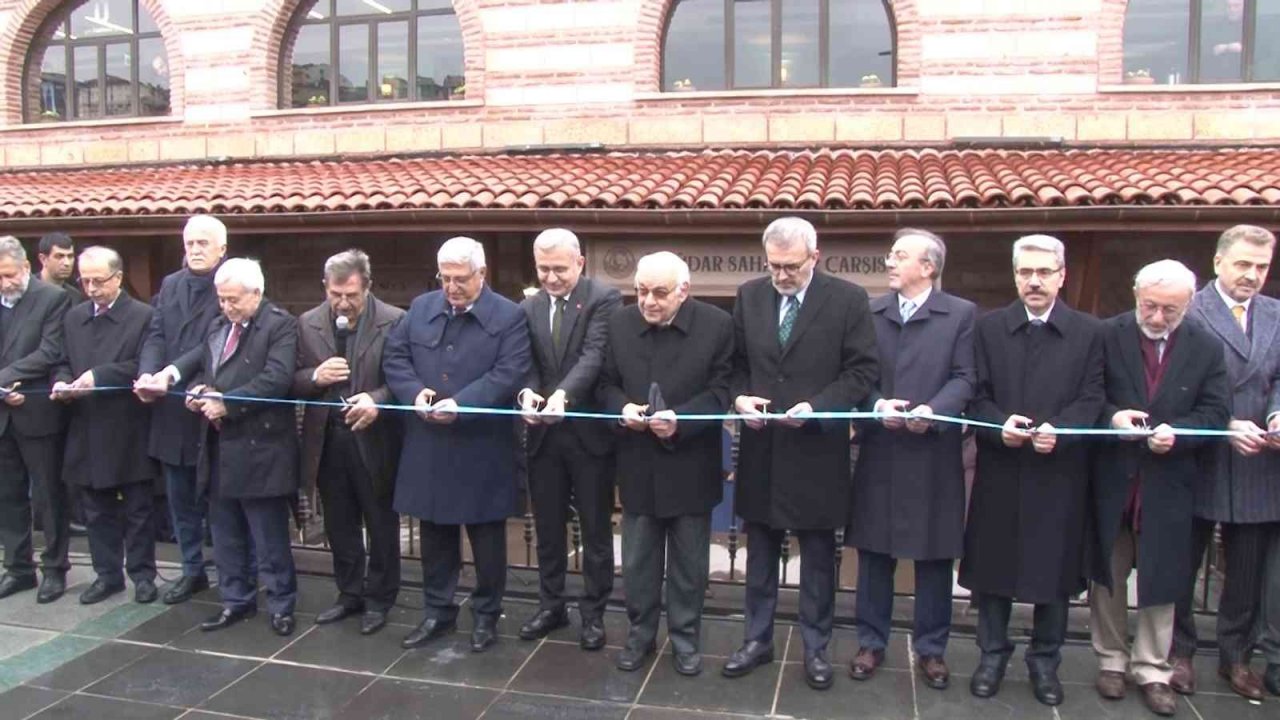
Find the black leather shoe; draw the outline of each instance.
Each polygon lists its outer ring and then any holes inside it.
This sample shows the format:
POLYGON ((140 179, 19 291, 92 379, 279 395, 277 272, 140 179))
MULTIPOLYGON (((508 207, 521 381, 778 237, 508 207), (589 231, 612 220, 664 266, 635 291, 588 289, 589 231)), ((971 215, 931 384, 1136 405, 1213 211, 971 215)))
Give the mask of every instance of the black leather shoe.
POLYGON ((387 615, 384 611, 368 610, 362 614, 360 631, 362 635, 371 635, 376 633, 386 625, 387 621, 387 615))
POLYGON ((416 648, 432 640, 453 632, 456 627, 456 620, 443 621, 433 618, 428 618, 421 623, 407 636, 401 641, 401 647, 407 649, 416 648))
POLYGON ((691 677, 699 675, 702 671, 703 664, 701 654, 697 652, 692 652, 688 653, 673 653, 673 664, 676 672, 682 675, 691 677))
POLYGON ((1040 672, 1032 671, 1029 677, 1034 694, 1038 701, 1047 706, 1056 706, 1062 704, 1064 697, 1064 690, 1055 670, 1049 670, 1040 672))
POLYGON ((732 653, 722 669, 722 675, 731 678, 741 677, 749 673, 757 666, 771 663, 774 658, 774 647, 770 644, 754 640, 748 642, 732 653))
POLYGON ((200 627, 202 631, 209 632, 223 629, 243 620, 256 616, 257 608, 254 604, 237 609, 225 608, 218 614, 211 617, 203 622, 200 627))
POLYGON ((981 663, 975 671, 970 682, 970 691, 973 696, 980 698, 989 698, 995 696, 999 691, 1005 671, 1003 664, 981 663))
POLYGON ((209 582, 207 576, 203 573, 196 576, 184 576, 173 585, 167 589, 162 599, 163 603, 169 605, 184 603, 191 599, 193 595, 209 588, 209 582))
POLYGON ((96 578, 88 589, 83 592, 79 598, 79 602, 84 605, 89 605, 98 603, 113 595, 122 592, 125 588, 124 582, 120 582, 116 584, 111 583, 101 578, 96 578))
POLYGON ((69 537, 86 537, 88 534, 87 527, 83 524, 76 522, 69 522, 68 527, 69 537))
POLYGON ((566 611, 562 609, 557 611, 540 609, 527 621, 520 628, 518 634, 522 640, 540 640, 554 630, 567 626, 569 622, 566 611))
POLYGON ((1265 687, 1271 694, 1280 696, 1280 664, 1268 664, 1263 678, 1265 687))
POLYGON ((598 619, 584 621, 581 632, 580 639, 580 645, 583 650, 592 651, 597 651, 603 648, 606 643, 606 634, 602 620, 598 619))
POLYGON ((135 581, 134 600, 140 604, 149 604, 154 602, 158 596, 158 590, 153 581, 149 580, 135 581))
POLYGON ((65 579, 65 575, 61 573, 45 573, 42 578, 37 594, 37 603, 42 604, 52 603, 62 597, 66 590, 65 579))
POLYGON ((6 573, 0 579, 0 599, 13 595, 19 592, 33 589, 37 587, 37 581, 35 575, 25 576, 17 576, 6 573))
POLYGON ((619 654, 616 659, 615 663, 618 669, 629 672, 640 669, 644 665, 647 658, 655 650, 655 646, 651 644, 643 648, 639 648, 629 643, 619 654))
POLYGON ((289 636, 294 632, 295 626, 295 620, 293 614, 289 613, 276 613, 271 616, 270 621, 270 626, 273 632, 279 636, 285 637, 289 636))
POLYGON ((833 682, 833 669, 829 662, 819 653, 805 660, 805 672, 807 684, 813 689, 824 690, 830 688, 833 682))
POLYGON ((334 623, 342 620, 351 615, 357 614, 363 612, 363 606, 359 605, 353 607, 339 602, 328 609, 319 614, 315 619, 315 624, 321 625, 334 623))
POLYGON ((484 652, 490 646, 496 642, 497 638, 496 627, 497 623, 495 619, 489 618, 482 619, 477 617, 470 638, 471 650, 476 653, 484 652))

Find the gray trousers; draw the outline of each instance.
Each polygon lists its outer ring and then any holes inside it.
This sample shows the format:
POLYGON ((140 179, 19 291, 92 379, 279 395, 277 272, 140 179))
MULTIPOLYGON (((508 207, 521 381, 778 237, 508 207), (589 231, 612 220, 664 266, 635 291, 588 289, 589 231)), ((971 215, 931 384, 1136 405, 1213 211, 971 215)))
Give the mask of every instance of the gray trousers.
POLYGON ((622 519, 622 544, 623 578, 630 629, 627 645, 640 650, 654 644, 659 625, 662 601, 662 586, 665 568, 668 631, 674 653, 699 652, 701 617, 709 573, 710 513, 661 518, 624 512, 622 519))
POLYGON ((1258 620, 1259 629, 1257 647, 1264 655, 1268 664, 1280 664, 1280 532, 1272 532, 1267 546, 1262 593, 1262 605, 1258 620))

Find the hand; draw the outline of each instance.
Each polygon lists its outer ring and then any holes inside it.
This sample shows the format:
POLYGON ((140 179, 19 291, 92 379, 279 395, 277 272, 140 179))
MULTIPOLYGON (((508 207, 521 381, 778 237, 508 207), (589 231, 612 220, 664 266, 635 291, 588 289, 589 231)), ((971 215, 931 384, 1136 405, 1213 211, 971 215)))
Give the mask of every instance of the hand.
POLYGON ((134 383, 134 393, 143 403, 151 403, 168 393, 172 380, 170 374, 165 372, 155 374, 145 373, 137 378, 134 383))
POLYGON ((350 377, 350 369, 345 358, 335 356, 325 360, 314 370, 315 384, 319 387, 327 387, 337 383, 346 382, 350 377))
POLYGON ((881 399, 876 402, 873 410, 878 413, 890 413, 881 419, 882 425, 888 429, 893 430, 897 430, 902 429, 905 425, 905 419, 901 417, 892 415, 892 413, 904 413, 910 401, 898 399, 881 399))
POLYGON ((344 412, 344 422, 354 431, 360 431, 370 426, 378 418, 379 410, 373 398, 367 393, 361 393, 346 399, 348 406, 344 412))
POLYGON ((917 434, 922 434, 928 431, 933 425, 933 421, 925 417, 933 414, 932 408, 922 403, 910 411, 910 417, 906 421, 907 430, 917 434))
POLYGON ((531 426, 541 424, 541 419, 539 415, 539 410, 546 400, 543 397, 529 388, 524 388, 518 395, 518 401, 521 411, 521 417, 524 422, 531 426))
POLYGON ((71 384, 72 392, 75 397, 81 397, 87 394, 96 387, 94 375, 92 370, 87 370, 71 384))
POLYGON ((201 410, 206 419, 216 424, 227 414, 226 407, 222 399, 222 393, 215 391, 209 391, 204 393, 203 399, 201 401, 201 410))
POLYGON ((763 417, 757 417, 766 413, 770 400, 756 396, 740 395, 734 400, 734 411, 738 414, 752 417, 742 418, 747 427, 753 430, 761 430, 766 426, 767 420, 763 417))
POLYGON ((546 404, 541 413, 541 419, 544 424, 555 424, 563 421, 567 401, 564 391, 558 390, 546 399, 546 404))
POLYGON ((1229 441, 1232 447, 1241 455, 1247 457, 1254 456, 1263 450, 1269 443, 1264 430, 1250 420, 1241 420, 1231 419, 1227 426, 1229 430, 1241 433, 1249 433, 1245 435, 1235 435, 1229 436, 1229 441))
POLYGON ((1176 437, 1173 433, 1171 427, 1166 423, 1162 423, 1153 429, 1151 434, 1147 441, 1149 449, 1154 453, 1159 454, 1164 454, 1168 452, 1173 448, 1176 437))
POLYGON ((1268 424, 1268 428, 1269 434, 1267 440, 1268 447, 1274 450, 1280 450, 1280 414, 1276 414, 1269 419, 1268 424))
POLYGON ((414 404, 416 414, 424 421, 430 421, 430 415, 431 405, 436 393, 429 388, 424 388, 415 399, 414 404))
POLYGON ((637 405, 633 403, 628 403, 621 409, 622 423, 629 429, 635 431, 645 431, 647 428, 647 420, 644 415, 648 407, 647 405, 637 405))
POLYGON ((186 395, 184 402, 187 409, 192 412, 199 413, 203 413, 203 401, 201 396, 206 390, 208 386, 204 384, 199 384, 189 389, 186 395))
POLYGON ((1122 434, 1121 439, 1132 441, 1141 439, 1147 436, 1145 422, 1149 416, 1146 412, 1128 409, 1121 410, 1114 414, 1111 420, 1111 425, 1113 429, 1133 432, 1122 434))
POLYGON ((811 404, 807 402, 800 402, 788 409, 785 413, 786 417, 776 421, 781 425, 788 428, 800 428, 807 420, 801 416, 814 412, 811 404))
POLYGON ((73 399, 71 384, 61 381, 56 381, 51 389, 50 399, 56 401, 67 402, 73 399))
POLYGON ((457 418, 457 403, 453 398, 448 398, 437 402, 432 405, 429 418, 430 421, 440 424, 452 424, 457 418))
POLYGON ((669 439, 676 433, 677 425, 677 417, 674 411, 670 410, 663 410, 652 415, 649 419, 649 428, 655 435, 661 439, 669 439))
POLYGON ((1046 454, 1053 452, 1056 446, 1056 428, 1048 423, 1042 423, 1035 431, 1032 437, 1033 448, 1037 453, 1046 454))
POLYGON ((1032 420, 1028 417, 1016 414, 1011 414, 1003 425, 1001 433, 1001 440, 1006 447, 1019 448, 1031 437, 1029 430, 1032 420))
POLYGON ((21 381, 16 381, 11 386, 2 389, 6 391, 3 398, 5 403, 11 407, 21 407, 25 402, 25 395, 16 391, 21 385, 21 381))

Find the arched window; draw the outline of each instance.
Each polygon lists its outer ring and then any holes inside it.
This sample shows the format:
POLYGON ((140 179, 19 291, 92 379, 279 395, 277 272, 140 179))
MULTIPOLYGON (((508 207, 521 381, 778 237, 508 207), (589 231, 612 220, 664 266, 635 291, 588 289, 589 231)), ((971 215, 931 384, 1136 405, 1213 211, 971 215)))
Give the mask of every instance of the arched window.
POLYGON ((28 56, 25 77, 26 119, 30 122, 44 122, 138 116, 162 116, 170 113, 170 83, 168 62, 162 38, 154 19, 136 0, 82 0, 68 3, 53 13, 41 28, 28 56))
POLYGON ((281 69, 281 108, 295 108, 360 103, 462 99, 465 94, 462 34, 451 0, 311 0, 300 5, 286 39, 281 69))
POLYGON ((662 90, 667 91, 694 91, 781 88, 872 87, 895 85, 896 35, 889 0, 674 0, 669 17, 663 47, 662 90))
POLYGON ((1126 10, 1123 38, 1125 83, 1131 84, 1230 83, 1280 81, 1280 48, 1274 40, 1280 36, 1280 0, 1130 0, 1126 10))

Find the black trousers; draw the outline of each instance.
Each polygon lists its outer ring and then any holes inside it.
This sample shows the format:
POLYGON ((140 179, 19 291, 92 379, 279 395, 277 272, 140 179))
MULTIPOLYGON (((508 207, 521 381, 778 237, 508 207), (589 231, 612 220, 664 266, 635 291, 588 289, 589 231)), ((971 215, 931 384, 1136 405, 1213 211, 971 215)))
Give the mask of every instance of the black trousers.
MULTIPOLYGON (((799 541, 801 557, 799 592, 799 617, 806 659, 826 650, 832 634, 836 585, 835 568, 835 530, 800 530, 793 532, 799 541)), ((777 604, 780 553, 785 531, 764 524, 748 522, 745 526, 748 550, 745 598, 744 640, 772 643, 774 631, 774 617, 777 604)))
POLYGON ((421 548, 421 559, 426 617, 446 621, 457 619, 458 607, 455 597, 462 564, 461 547, 461 531, 465 526, 475 563, 476 586, 470 598, 473 615, 490 619, 496 623, 501 614, 506 581, 506 522, 500 521, 464 525, 440 525, 423 520, 420 524, 421 548))
POLYGON ((65 574, 70 567, 68 556, 69 534, 69 503, 67 489, 61 478, 61 444, 57 436, 27 437, 17 435, 11 422, 0 437, 0 544, 5 548, 5 572, 18 577, 34 576, 32 511, 40 516, 45 543, 40 565, 45 574, 65 574))
POLYGON ((535 519, 541 609, 561 612, 565 605, 564 593, 568 551, 566 532, 571 504, 576 510, 580 521, 583 558, 582 567, 584 590, 578 604, 583 620, 601 618, 613 589, 614 567, 612 516, 614 488, 613 474, 614 456, 597 456, 586 452, 573 429, 562 424, 548 428, 538 453, 531 459, 529 484, 535 519))
POLYGON ((135 584, 141 581, 154 581, 156 576, 155 539, 153 524, 153 488, 150 479, 113 488, 78 488, 84 510, 93 567, 98 577, 114 584, 123 584, 122 565, 135 584))
POLYGON ((340 603, 354 608, 363 604, 365 609, 386 612, 394 606, 400 585, 400 533, 399 516, 394 509, 392 493, 378 494, 360 457, 355 435, 348 428, 331 425, 327 428, 317 483, 323 507, 324 527, 329 540, 340 603), (366 528, 369 541, 367 553, 363 533, 366 528))
POLYGON ((711 514, 707 513, 661 518, 649 515, 632 514, 624 511, 622 522, 623 579, 626 591, 626 606, 630 625, 627 646, 639 649, 654 645, 659 626, 665 571, 668 633, 674 652, 679 654, 699 652, 701 619, 708 581, 711 514))
MULTIPOLYGON (((1280 532, 1280 523, 1237 524, 1221 523, 1225 563, 1223 584, 1216 621, 1216 630, 1220 662, 1225 665, 1247 663, 1256 637, 1262 605, 1261 599, 1266 566, 1266 551, 1274 534, 1280 532)), ((1175 606, 1175 623, 1172 655, 1176 657, 1192 657, 1198 641, 1192 608, 1195 577, 1212 536, 1215 522, 1196 518, 1193 527, 1193 573, 1184 584, 1184 591, 1175 606)))
MULTIPOLYGON (((1064 597, 1053 603, 1036 604, 1034 608, 1032 641, 1025 654, 1025 661, 1030 672, 1037 673, 1056 671, 1061 661, 1061 647, 1065 638, 1068 614, 1068 599, 1064 597)), ((977 644, 982 653, 981 664, 1005 666, 1015 650, 1008 634, 1008 627, 1013 602, 1011 598, 987 593, 974 593, 979 616, 978 621, 977 644)))

